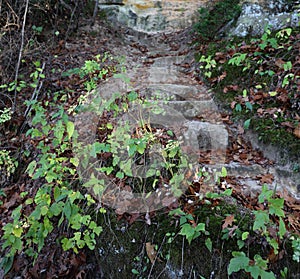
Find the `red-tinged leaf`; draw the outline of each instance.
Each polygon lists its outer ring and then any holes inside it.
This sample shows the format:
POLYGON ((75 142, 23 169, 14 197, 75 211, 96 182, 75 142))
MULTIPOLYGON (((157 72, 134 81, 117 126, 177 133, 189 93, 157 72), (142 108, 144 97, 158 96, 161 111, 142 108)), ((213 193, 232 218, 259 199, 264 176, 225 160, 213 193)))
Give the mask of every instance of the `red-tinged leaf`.
POLYGON ((227 216, 224 220, 224 224, 223 222, 222 228, 223 230, 229 226, 233 226, 232 225, 235 219, 233 218, 236 216, 232 215, 227 216))

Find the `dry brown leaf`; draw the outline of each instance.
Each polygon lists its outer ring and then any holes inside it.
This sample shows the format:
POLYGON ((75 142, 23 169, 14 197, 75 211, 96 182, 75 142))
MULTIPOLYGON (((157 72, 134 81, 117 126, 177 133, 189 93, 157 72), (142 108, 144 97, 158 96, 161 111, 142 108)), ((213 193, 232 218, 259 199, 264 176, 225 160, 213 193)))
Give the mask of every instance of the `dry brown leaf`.
POLYGON ((280 58, 275 61, 275 65, 280 68, 283 69, 283 65, 287 62, 284 61, 280 58))
POLYGON ((151 242, 147 242, 146 245, 146 251, 147 255, 150 260, 151 264, 153 264, 154 263, 157 256, 157 251, 155 249, 155 244, 151 244, 151 242))
POLYGON ((294 132, 293 132, 296 137, 299 138, 300 138, 300 126, 297 126, 294 130, 294 132))
POLYGON ((231 216, 227 216, 224 220, 224 224, 223 222, 222 228, 223 230, 229 226, 232 226, 232 222, 233 223, 235 219, 234 220, 234 215, 229 215, 231 216))
POLYGON ((294 210, 299 211, 300 211, 300 205, 298 204, 291 204, 290 207, 291 208, 294 210))
POLYGON ((273 174, 265 174, 261 176, 260 175, 260 180, 262 184, 272 184, 272 183, 274 179, 274 178, 273 174))
POLYGON ((281 125, 282 126, 286 127, 291 128, 293 129, 294 127, 293 123, 292 123, 288 121, 289 122, 282 122, 281 125))

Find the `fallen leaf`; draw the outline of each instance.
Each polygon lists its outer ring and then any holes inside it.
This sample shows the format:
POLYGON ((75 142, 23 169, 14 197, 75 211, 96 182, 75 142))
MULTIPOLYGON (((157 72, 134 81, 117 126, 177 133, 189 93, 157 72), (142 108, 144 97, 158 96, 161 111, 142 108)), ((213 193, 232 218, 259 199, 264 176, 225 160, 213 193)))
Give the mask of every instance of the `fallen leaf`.
POLYGON ((273 174, 271 174, 267 173, 269 174, 265 174, 257 177, 260 178, 260 182, 263 184, 272 184, 272 183, 274 179, 274 178, 273 174))
POLYGON ((155 249, 155 244, 151 244, 151 242, 147 242, 146 245, 146 251, 147 255, 150 260, 150 261, 152 265, 155 261, 157 257, 157 251, 155 249))
POLYGON ((283 69, 283 65, 287 62, 284 61, 280 58, 275 61, 275 65, 280 68, 283 69))
POLYGON ((227 216, 224 220, 224 224, 223 222, 222 228, 223 230, 229 226, 232 226, 232 222, 233 223, 235 219, 234 220, 234 215, 231 215, 227 216))
POLYGON ((299 138, 300 138, 300 126, 297 126, 294 130, 294 132, 293 132, 296 137, 299 138))
POLYGON ((293 130, 294 126, 293 123, 289 122, 282 122, 281 125, 285 127, 292 128, 293 130))

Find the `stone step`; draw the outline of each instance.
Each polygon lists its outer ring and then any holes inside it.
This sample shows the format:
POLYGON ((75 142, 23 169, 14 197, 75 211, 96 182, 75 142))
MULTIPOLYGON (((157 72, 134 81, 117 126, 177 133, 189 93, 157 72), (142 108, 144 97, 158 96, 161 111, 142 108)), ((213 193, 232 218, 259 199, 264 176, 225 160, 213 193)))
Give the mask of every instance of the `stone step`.
POLYGON ((148 78, 148 82, 154 84, 164 83, 175 84, 193 85, 197 84, 195 81, 191 80, 191 78, 179 72, 177 68, 175 67, 168 67, 170 68, 165 67, 161 67, 151 66, 148 71, 149 74, 148 78))
POLYGON ((207 89, 203 86, 199 85, 195 86, 176 84, 150 84, 147 88, 139 90, 141 93, 150 98, 156 98, 164 100, 183 101, 189 100, 192 101, 207 100, 211 100, 211 94, 207 92, 207 89))
POLYGON ((209 120, 209 118, 212 113, 217 111, 217 107, 214 102, 213 100, 207 100, 199 101, 193 100, 195 101, 168 101, 164 102, 164 101, 158 103, 161 103, 163 107, 167 107, 166 106, 170 107, 174 110, 180 112, 185 118, 189 119, 197 117, 205 120, 209 120))
POLYGON ((227 145, 228 147, 228 133, 225 126, 222 124, 215 124, 207 122, 195 121, 189 121, 183 124, 183 148, 188 156, 189 160, 193 160, 189 163, 194 163, 198 162, 200 152, 210 152, 210 158, 208 158, 211 164, 225 164, 227 145))
POLYGON ((179 66, 185 60, 186 56, 179 56, 175 55, 177 56, 168 56, 155 58, 153 59, 154 63, 153 62, 153 67, 158 67, 171 68, 175 68, 179 66))

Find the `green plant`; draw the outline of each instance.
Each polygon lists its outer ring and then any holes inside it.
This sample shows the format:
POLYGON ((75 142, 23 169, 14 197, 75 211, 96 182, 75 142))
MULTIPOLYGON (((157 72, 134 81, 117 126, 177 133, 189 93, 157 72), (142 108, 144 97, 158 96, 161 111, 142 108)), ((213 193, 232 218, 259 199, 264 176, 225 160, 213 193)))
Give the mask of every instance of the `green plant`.
POLYGON ((75 169, 77 162, 75 158, 69 157, 64 155, 71 147, 70 139, 74 136, 74 124, 69 120, 62 107, 53 115, 50 122, 47 121, 48 117, 46 115, 47 109, 37 102, 28 102, 33 108, 35 115, 32 120, 33 128, 28 131, 27 135, 38 142, 37 149, 39 152, 38 158, 30 163, 27 168, 27 172, 32 179, 45 179, 46 182, 39 188, 34 197, 29 197, 24 204, 15 209, 12 215, 13 222, 5 225, 3 229, 4 233, 2 238, 4 241, 2 249, 9 249, 2 263, 8 272, 12 259, 16 253, 22 250, 30 257, 36 258, 43 247, 47 236, 53 231, 55 219, 59 218, 58 227, 65 223, 73 230, 70 237, 63 237, 61 241, 63 249, 72 249, 76 252, 85 246, 93 250, 96 242, 95 237, 101 233, 101 227, 94 222, 89 214, 85 214, 81 204, 86 199, 89 205, 96 202, 88 195, 84 195, 79 190, 74 190, 72 186, 68 181, 68 177, 72 177, 75 173, 75 169), (23 214, 23 209, 30 206, 35 209, 28 215, 23 214))
MULTIPOLYGON (((197 223, 194 219, 193 215, 186 213, 180 209, 175 209, 169 213, 169 215, 174 216, 179 216, 180 218, 180 230, 179 235, 183 235, 188 241, 190 245, 192 241, 193 240, 198 237, 202 234, 208 236, 209 234, 205 227, 205 223, 199 222, 201 223, 197 223)), ((207 238, 205 243, 207 248, 211 251, 211 242, 210 238, 207 238)))
POLYGON ((11 108, 5 108, 2 110, 0 110, 0 124, 2 124, 10 120, 12 115, 12 111, 11 108))
MULTIPOLYGON (((7 150, 0 150, 0 172, 7 177, 10 177, 15 171, 18 165, 18 161, 13 158, 10 154, 11 152, 7 150)), ((2 110, 0 110, 0 124, 2 124, 10 120, 12 116, 12 113, 11 108, 5 108, 2 110)))
MULTIPOLYGON (((35 147, 36 157, 28 164, 26 172, 33 180, 38 180, 42 184, 32 197, 26 192, 19 194, 23 198, 27 197, 26 201, 13 211, 11 217, 12 221, 3 227, 2 248, 6 255, 2 258, 1 265, 6 273, 10 270, 16 254, 22 252, 35 260, 44 246, 46 238, 50 235, 55 227, 62 229, 67 226, 69 232, 60 237, 60 241, 64 250, 73 249, 76 253, 86 246, 90 249, 95 249, 96 237, 101 233, 102 229, 93 219, 92 215, 86 212, 85 206, 93 207, 96 203, 92 196, 85 191, 76 189, 79 183, 76 179, 76 168, 79 164, 78 159, 71 154, 77 136, 74 123, 69 120, 69 116, 65 110, 64 106, 56 103, 61 93, 55 93, 51 101, 39 102, 34 99, 26 102, 32 114, 31 127, 26 134, 35 147)), ((39 61, 34 63, 36 69, 30 76, 34 82, 30 84, 22 83, 24 88, 29 87, 36 88, 41 78, 45 78, 39 61)), ((0 151, 0 168, 4 163, 9 174, 13 172, 16 165, 10 158, 8 151, 0 151)), ((94 70, 103 73, 107 73, 107 69, 103 70, 92 62, 86 63, 82 71, 84 75, 89 75, 94 79, 94 70)), ((0 120, 2 124, 11 118, 11 111, 7 109, 1 113, 0 120)), ((8 88, 17 86, 13 85, 3 85, 2 88, 8 88)), ((105 213, 105 209, 100 209, 100 213, 105 213)))
POLYGON ((268 261, 263 259, 260 255, 256 255, 254 256, 254 260, 252 261, 246 256, 244 252, 232 252, 233 258, 232 258, 228 267, 228 275, 230 275, 234 272, 237 272, 241 270, 246 270, 244 271, 249 272, 254 279, 262 278, 267 279, 274 279, 276 278, 273 272, 268 272, 267 269, 268 269, 267 265, 268 261))
POLYGON ((34 25, 33 24, 32 29, 37 35, 40 35, 42 33, 43 29, 43 27, 42 26, 38 26, 34 25))
POLYGON ((212 74, 213 67, 214 68, 215 68, 217 64, 215 60, 214 59, 213 60, 211 55, 207 57, 206 58, 203 54, 199 60, 200 64, 201 63, 199 67, 200 69, 204 69, 204 74, 207 78, 211 78, 212 74))
POLYGON ((293 260, 297 261, 295 262, 300 262, 300 237, 298 236, 293 236, 291 237, 293 250, 294 251, 293 256, 293 260))
MULTIPOLYGON (((287 230, 283 220, 285 216, 283 209, 284 200, 281 198, 274 198, 274 190, 268 190, 267 185, 264 185, 261 193, 258 198, 259 203, 263 204, 267 207, 266 210, 261 210, 253 211, 255 218, 251 231, 260 235, 260 237, 264 237, 272 249, 273 253, 277 255, 280 249, 282 241, 285 239, 287 230), (275 230, 277 234, 273 234, 275 230)), ((268 272, 268 259, 263 259, 261 255, 257 254, 254 255, 254 259, 252 260, 243 252, 234 251, 232 254, 233 256, 228 267, 228 274, 242 270, 250 273, 253 278, 275 278, 273 272, 268 272)), ((241 232, 237 227, 235 231, 238 241, 238 245, 240 249, 244 247, 247 239, 251 238, 250 231, 241 232)), ((299 237, 292 237, 291 239, 294 252, 293 259, 299 262, 299 237)), ((225 237, 228 237, 228 230, 225 230, 225 237)), ((287 274, 287 268, 285 271, 281 271, 282 274, 287 274)))

